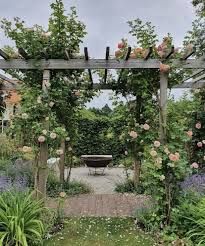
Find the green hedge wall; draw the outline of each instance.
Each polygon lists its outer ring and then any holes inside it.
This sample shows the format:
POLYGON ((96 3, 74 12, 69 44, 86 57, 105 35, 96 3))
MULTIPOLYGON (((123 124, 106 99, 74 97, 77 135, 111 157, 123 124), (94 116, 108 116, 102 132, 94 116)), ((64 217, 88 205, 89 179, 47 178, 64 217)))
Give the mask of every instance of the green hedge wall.
POLYGON ((110 117, 97 115, 93 114, 84 114, 79 118, 78 125, 78 136, 76 146, 76 152, 77 156, 85 154, 109 154, 113 155, 114 163, 116 163, 121 156, 125 150, 125 146, 121 142, 119 138, 120 135, 124 126, 125 122, 117 117, 112 117, 110 114, 110 117))

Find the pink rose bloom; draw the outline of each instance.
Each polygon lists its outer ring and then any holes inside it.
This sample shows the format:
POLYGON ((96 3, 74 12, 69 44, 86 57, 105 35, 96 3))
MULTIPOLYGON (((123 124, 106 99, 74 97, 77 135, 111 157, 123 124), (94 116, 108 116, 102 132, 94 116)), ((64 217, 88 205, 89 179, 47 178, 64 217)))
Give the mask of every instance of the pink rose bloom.
POLYGON ((197 122, 195 126, 197 129, 201 129, 201 123, 199 122, 198 123, 197 122))
POLYGON ((149 125, 145 123, 143 126, 144 131, 145 130, 149 130, 150 128, 150 126, 149 125))
POLYGON ((172 161, 178 161, 179 159, 179 154, 178 153, 176 154, 172 154, 172 152, 169 156, 169 159, 172 161))
POLYGON ((198 163, 195 162, 191 164, 191 167, 197 169, 198 169, 199 166, 198 163))
POLYGON ((38 139, 39 142, 41 143, 45 142, 46 138, 43 136, 39 136, 38 139))
POLYGON ((202 142, 198 142, 197 145, 198 147, 202 147, 203 146, 202 142))
POLYGON ((136 133, 138 132, 132 131, 130 132, 129 133, 130 137, 135 138, 133 139, 137 138, 138 134, 136 133))
POLYGON ((156 147, 160 147, 160 142, 158 141, 154 141, 154 146, 156 147))
POLYGON ((194 136, 193 135, 193 133, 190 129, 188 132, 187 130, 187 135, 190 137, 194 136))

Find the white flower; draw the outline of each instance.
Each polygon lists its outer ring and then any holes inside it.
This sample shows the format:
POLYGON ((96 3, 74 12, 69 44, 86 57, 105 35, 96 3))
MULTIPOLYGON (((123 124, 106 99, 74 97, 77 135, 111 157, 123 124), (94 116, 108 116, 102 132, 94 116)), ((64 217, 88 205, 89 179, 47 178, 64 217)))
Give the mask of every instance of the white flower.
POLYGON ((175 168, 175 163, 173 161, 172 163, 168 163, 167 165, 173 168, 174 166, 175 168))
POLYGON ((61 198, 65 198, 66 197, 66 193, 64 192, 60 192, 59 195, 61 198))
POLYGON ((49 117, 46 117, 45 120, 48 121, 49 121, 49 117))
POLYGON ((159 181, 163 181, 165 178, 164 174, 163 176, 162 174, 159 179, 161 180, 159 181))
POLYGON ((138 132, 132 131, 130 132, 129 133, 130 137, 135 138, 133 139, 137 138, 138 134, 136 133, 138 132))
POLYGON ((31 152, 32 150, 32 148, 27 146, 23 146, 22 151, 25 153, 31 152))
POLYGON ((205 140, 202 140, 202 143, 205 144, 205 140))
POLYGON ((38 139, 39 142, 41 143, 45 142, 46 138, 43 136, 39 136, 38 139))
POLYGON ((63 150, 62 149, 58 149, 57 151, 56 149, 56 154, 58 155, 62 155, 63 154, 63 150))
POLYGON ((22 115, 22 119, 28 119, 28 114, 27 113, 23 113, 22 115))
POLYGON ((70 137, 66 137, 65 141, 66 139, 66 141, 70 141, 70 137))
POLYGON ((49 104, 50 107, 52 108, 53 107, 55 103, 51 101, 49 104))
POLYGON ((153 157, 157 156, 157 152, 155 150, 151 150, 150 153, 151 156, 153 157))
POLYGON ((51 36, 51 32, 43 32, 42 35, 43 36, 47 38, 51 36))
POLYGON ((162 158, 160 157, 159 156, 156 160, 157 165, 158 164, 162 164, 162 158))
POLYGON ((158 141, 154 141, 154 146, 156 147, 160 147, 160 142, 158 141))
POLYGON ((47 130, 45 129, 41 132, 45 135, 47 134, 47 130))
POLYGON ((125 155, 128 155, 128 151, 125 151, 125 155))
POLYGON ((72 147, 69 147, 68 150, 70 153, 72 151, 72 147))
POLYGON ((42 103, 42 99, 41 96, 38 96, 37 99, 37 103, 41 104, 42 103))
POLYGON ((56 139, 57 135, 57 134, 53 132, 51 133, 50 134, 50 138, 52 139, 56 139))
POLYGON ((166 147, 165 146, 164 151, 167 155, 171 153, 170 152, 168 148, 166 147))
POLYGON ((44 83, 47 88, 50 88, 51 85, 49 81, 45 81, 44 83))
POLYGON ((145 130, 149 130, 150 128, 150 126, 149 125, 145 123, 143 126, 144 131, 145 130))

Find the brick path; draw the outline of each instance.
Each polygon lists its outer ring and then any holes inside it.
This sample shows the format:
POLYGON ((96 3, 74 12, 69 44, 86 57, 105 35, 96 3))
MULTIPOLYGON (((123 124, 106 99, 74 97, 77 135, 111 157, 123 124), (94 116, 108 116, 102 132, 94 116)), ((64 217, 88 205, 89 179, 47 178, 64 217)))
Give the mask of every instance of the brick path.
MULTIPOLYGON (((69 217, 70 216, 93 216, 98 217, 102 216, 107 217, 131 217, 136 208, 140 208, 140 207, 148 205, 149 199, 141 194, 136 196, 132 194, 87 194, 85 195, 81 195, 68 198, 65 202, 64 207, 65 216, 69 217)), ((51 208, 56 208, 57 204, 56 200, 50 199, 49 198, 47 206, 51 208)))

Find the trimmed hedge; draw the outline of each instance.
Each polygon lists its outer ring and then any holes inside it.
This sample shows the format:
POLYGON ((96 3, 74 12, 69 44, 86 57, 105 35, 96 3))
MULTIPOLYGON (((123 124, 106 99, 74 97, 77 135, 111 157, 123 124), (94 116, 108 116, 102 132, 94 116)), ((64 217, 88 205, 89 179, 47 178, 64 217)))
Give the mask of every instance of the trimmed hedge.
POLYGON ((123 120, 118 117, 114 117, 113 118, 111 114, 110 117, 106 116, 98 115, 88 110, 84 111, 84 109, 78 123, 78 137, 76 145, 76 152, 77 156, 85 154, 94 154, 92 155, 99 154, 97 155, 103 154, 112 155, 115 163, 121 156, 124 153, 125 147, 120 141, 119 137, 125 124, 123 120))

